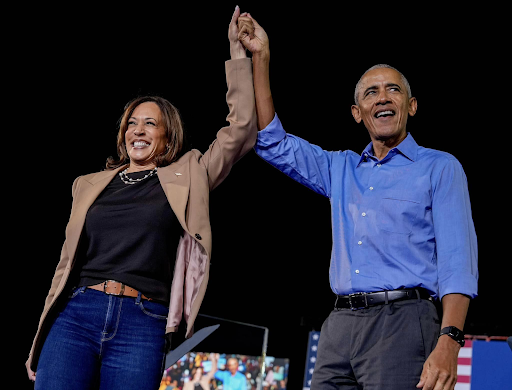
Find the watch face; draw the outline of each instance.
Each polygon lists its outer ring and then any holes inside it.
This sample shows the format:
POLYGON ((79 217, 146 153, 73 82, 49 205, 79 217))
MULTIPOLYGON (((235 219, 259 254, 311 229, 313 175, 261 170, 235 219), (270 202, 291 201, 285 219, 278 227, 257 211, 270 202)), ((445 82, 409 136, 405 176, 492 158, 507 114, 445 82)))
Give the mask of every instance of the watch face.
POLYGON ((464 337, 464 333, 457 328, 455 327, 450 327, 449 330, 449 335, 455 340, 461 344, 461 346, 464 346, 465 342, 464 337))
POLYGON ((453 326, 448 326, 450 327, 443 328, 441 332, 441 334, 445 334, 449 336, 456 341, 462 346, 466 345, 465 344, 464 333, 460 330, 457 328, 453 326))

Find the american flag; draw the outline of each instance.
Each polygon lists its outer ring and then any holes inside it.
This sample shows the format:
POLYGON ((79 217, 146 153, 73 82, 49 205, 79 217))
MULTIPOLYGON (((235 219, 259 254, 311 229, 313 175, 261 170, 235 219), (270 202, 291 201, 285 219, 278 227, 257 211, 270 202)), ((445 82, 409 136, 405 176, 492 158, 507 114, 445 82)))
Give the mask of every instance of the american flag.
MULTIPOLYGON (((464 347, 460 349, 458 359, 457 376, 458 374, 457 382, 455 386, 455 390, 471 390, 472 339, 467 339, 466 338, 464 347)), ((320 332, 316 331, 309 332, 308 348, 306 360, 305 373, 304 377, 303 390, 310 390, 311 382, 317 355, 319 336, 320 338, 320 332)))
POLYGON ((309 390, 311 385, 311 381, 314 370, 316 359, 319 339, 320 335, 320 331, 313 331, 309 333, 308 350, 306 360, 305 372, 304 379, 303 390, 309 390))
POLYGON ((472 339, 465 339, 465 346, 461 348, 459 354, 458 359, 457 376, 457 382, 455 386, 455 390, 470 390, 471 386, 471 380, 472 358, 472 339))

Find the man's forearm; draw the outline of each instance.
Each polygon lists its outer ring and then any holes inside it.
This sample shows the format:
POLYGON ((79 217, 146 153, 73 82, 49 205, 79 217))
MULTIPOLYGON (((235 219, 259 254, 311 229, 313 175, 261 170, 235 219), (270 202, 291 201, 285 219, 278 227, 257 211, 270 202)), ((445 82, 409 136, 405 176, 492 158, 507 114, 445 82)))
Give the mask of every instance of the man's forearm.
POLYGON ((454 326, 462 330, 465 322, 470 302, 470 298, 465 295, 461 294, 446 294, 442 299, 443 314, 441 328, 449 326, 454 326))
POLYGON ((275 111, 270 88, 269 69, 270 54, 268 50, 264 51, 253 55, 253 73, 256 109, 258 120, 258 130, 262 130, 274 119, 275 111))
MULTIPOLYGON (((450 326, 454 326, 461 330, 463 330, 470 302, 470 298, 462 294, 447 294, 442 298, 443 316, 442 315, 441 329, 450 326)), ((449 345, 454 347, 458 347, 457 342, 449 337, 447 334, 438 339, 438 344, 449 345)))

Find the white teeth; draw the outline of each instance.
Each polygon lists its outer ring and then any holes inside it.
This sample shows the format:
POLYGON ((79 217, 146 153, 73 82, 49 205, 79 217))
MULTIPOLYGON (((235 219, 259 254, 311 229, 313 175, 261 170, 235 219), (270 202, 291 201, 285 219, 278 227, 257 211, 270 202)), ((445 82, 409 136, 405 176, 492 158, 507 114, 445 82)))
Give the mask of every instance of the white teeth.
POLYGON ((137 141, 133 143, 134 147, 142 147, 149 146, 149 143, 147 143, 143 141, 137 141))
POLYGON ((385 111, 383 111, 378 113, 376 116, 378 119, 380 116, 387 115, 392 115, 394 114, 393 111, 389 110, 385 111))

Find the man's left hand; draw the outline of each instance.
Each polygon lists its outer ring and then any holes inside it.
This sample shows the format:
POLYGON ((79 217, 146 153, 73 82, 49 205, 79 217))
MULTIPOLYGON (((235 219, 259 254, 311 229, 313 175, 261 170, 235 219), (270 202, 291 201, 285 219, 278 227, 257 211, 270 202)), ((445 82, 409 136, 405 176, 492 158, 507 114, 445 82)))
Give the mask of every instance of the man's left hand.
POLYGON ((424 390, 453 390, 457 380, 457 362, 460 345, 446 334, 439 338, 437 346, 432 352, 424 364, 422 373, 417 388, 421 388, 424 390))

